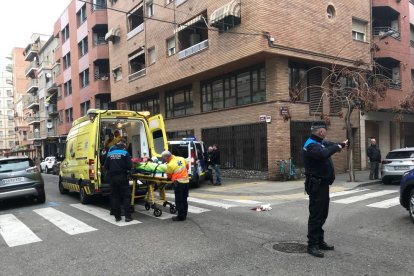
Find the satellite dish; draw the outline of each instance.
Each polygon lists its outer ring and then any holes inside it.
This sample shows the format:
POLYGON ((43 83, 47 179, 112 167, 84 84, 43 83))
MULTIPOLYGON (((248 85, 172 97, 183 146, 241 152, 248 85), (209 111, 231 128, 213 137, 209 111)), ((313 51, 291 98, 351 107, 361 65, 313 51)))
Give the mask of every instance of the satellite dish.
POLYGON ((51 78, 51 74, 50 73, 46 73, 46 77, 49 78, 51 78))

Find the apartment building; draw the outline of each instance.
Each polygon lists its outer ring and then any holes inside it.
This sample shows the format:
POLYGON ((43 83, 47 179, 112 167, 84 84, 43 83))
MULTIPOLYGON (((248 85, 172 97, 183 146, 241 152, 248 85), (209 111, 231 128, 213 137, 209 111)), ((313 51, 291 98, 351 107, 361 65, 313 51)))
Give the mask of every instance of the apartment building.
POLYGON ((30 129, 25 119, 23 108, 23 104, 25 98, 29 96, 26 92, 29 80, 25 76, 25 72, 26 68, 29 64, 29 62, 25 60, 23 53, 25 49, 16 47, 12 49, 10 58, 11 62, 12 78, 13 89, 14 103, 14 117, 15 127, 14 132, 16 144, 16 150, 21 154, 25 154, 32 157, 32 153, 34 150, 32 141, 28 141, 28 134, 30 129))
MULTIPOLYGON (((330 140, 342 140, 346 137, 343 119, 335 115, 341 107, 322 96, 328 87, 324 80, 328 73, 323 67, 329 68, 333 64, 346 67, 355 67, 356 59, 369 64, 371 59, 370 51, 371 25, 371 1, 309 1, 301 0, 295 1, 211 0, 205 1, 179 0, 112 1, 108 4, 114 9, 108 11, 109 29, 106 38, 110 43, 109 47, 112 100, 120 102, 120 107, 128 107, 134 110, 145 110, 164 114, 169 140, 191 135, 209 144, 217 144, 221 150, 222 166, 229 172, 242 172, 259 177, 275 178, 278 173, 278 161, 291 158, 298 167, 302 166, 301 149, 309 134, 311 123, 322 114, 331 114, 330 140), (293 103, 290 99, 290 91, 295 88, 302 91, 299 101, 293 103)), ((355 148, 360 149, 359 114, 355 113, 353 117, 355 148)), ((338 154, 334 160, 338 170, 346 170, 346 154, 338 154)), ((356 168, 361 167, 361 155, 358 150, 355 158, 356 168)))
POLYGON ((13 96, 12 69, 12 65, 7 65, 5 71, 0 71, 0 155, 3 155, 8 152, 15 147, 14 124, 13 101, 13 96))
POLYGON ((58 40, 58 45, 55 51, 55 64, 60 67, 56 75, 56 85, 61 89, 57 91, 57 106, 59 122, 58 127, 58 136, 60 137, 58 145, 58 151, 63 152, 65 137, 69 131, 74 120, 84 115, 89 108, 96 108, 107 109, 111 107, 109 72, 109 56, 108 43, 105 39, 105 35, 108 31, 108 17, 106 7, 106 1, 102 0, 92 0, 93 5, 80 1, 73 0, 68 6, 59 18, 54 25, 54 37, 58 40))
MULTIPOLYGON (((361 117, 361 141, 362 151, 365 151, 368 142, 372 137, 376 137, 381 150, 384 155, 391 149, 409 146, 414 146, 414 116, 409 114, 404 114, 402 121, 395 121, 395 112, 392 111, 393 107, 399 107, 402 100, 408 95, 413 93, 414 69, 414 60, 412 57, 414 53, 414 1, 408 0, 394 1, 372 0, 372 19, 373 39, 372 43, 373 55, 373 59, 378 65, 381 74, 385 77, 391 80, 385 101, 379 102, 380 112, 371 112, 361 117)), ((366 156, 362 155, 362 162, 364 165, 366 156)))

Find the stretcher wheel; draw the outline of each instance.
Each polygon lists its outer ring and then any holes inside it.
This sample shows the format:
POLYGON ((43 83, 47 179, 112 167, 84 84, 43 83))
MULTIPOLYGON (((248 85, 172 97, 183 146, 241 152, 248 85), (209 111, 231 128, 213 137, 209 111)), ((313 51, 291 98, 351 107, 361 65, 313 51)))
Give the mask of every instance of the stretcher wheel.
POLYGON ((157 208, 155 209, 154 210, 154 216, 156 217, 160 217, 162 214, 162 210, 157 208))
POLYGON ((163 207, 166 207, 167 205, 167 203, 165 201, 163 204, 163 207))
POLYGON ((150 204, 149 203, 145 203, 145 208, 146 210, 150 210, 150 204))
POLYGON ((176 206, 175 205, 171 205, 170 208, 170 212, 171 214, 175 214, 177 211, 176 206))

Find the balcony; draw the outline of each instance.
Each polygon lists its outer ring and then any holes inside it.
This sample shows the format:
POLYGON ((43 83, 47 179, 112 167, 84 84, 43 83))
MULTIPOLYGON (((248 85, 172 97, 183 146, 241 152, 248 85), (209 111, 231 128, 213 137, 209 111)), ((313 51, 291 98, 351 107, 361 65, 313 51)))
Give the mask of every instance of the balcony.
POLYGON ((7 72, 13 72, 13 66, 11 64, 8 64, 8 66, 7 64, 5 68, 7 72))
POLYGON ((30 93, 34 92, 38 90, 38 83, 37 79, 30 79, 28 85, 27 83, 26 93, 30 93))
POLYGON ((198 53, 208 48, 209 44, 208 43, 208 39, 207 39, 184 50, 183 50, 178 53, 180 61, 181 60, 198 53))
POLYGON ((137 79, 146 75, 146 68, 142 69, 136 72, 129 75, 129 81, 133 81, 133 80, 137 79))
POLYGON ((390 27, 374 27, 373 30, 373 36, 375 37, 379 37, 380 41, 381 39, 385 39, 387 37, 392 37, 398 40, 400 40, 401 36, 400 32, 397 30, 390 27))
POLYGON ((53 82, 47 89, 47 93, 49 93, 50 94, 58 91, 59 87, 56 82, 53 82))
POLYGON ((129 32, 127 34, 127 39, 129 39, 133 37, 144 30, 144 23, 141 24, 129 32))
POLYGON ((91 6, 92 13, 93 12, 97 10, 106 10, 107 4, 106 6, 106 1, 104 0, 94 0, 92 5, 91 6))
POLYGON ((38 63, 35 59, 34 61, 30 62, 29 67, 28 65, 25 71, 25 76, 28 77, 35 77, 35 73, 37 72, 38 67, 38 63))
POLYGON ((47 106, 47 111, 49 115, 49 116, 53 116, 58 115, 57 104, 49 104, 48 108, 47 106))
POLYGON ((40 136, 40 132, 29 132, 27 136, 28 140, 33 140, 42 138, 40 136))
POLYGON ((38 53, 39 49, 38 45, 36 44, 31 44, 27 46, 23 54, 24 54, 25 58, 25 61, 32 61, 34 57, 36 57, 38 53))
MULTIPOLYGON (((39 124, 40 124, 40 117, 39 115, 35 115, 33 116, 27 117, 26 120, 28 123, 28 125, 39 124)), ((39 137, 40 139, 40 134, 39 137)))
POLYGON ((23 108, 26 109, 38 109, 39 107, 39 98, 36 96, 27 95, 27 97, 23 98, 23 108))
POLYGON ((13 85, 13 83, 12 79, 6 78, 6 84, 11 85, 13 85))
POLYGON ((58 135, 56 126, 54 126, 54 127, 47 130, 47 134, 46 132, 47 137, 57 137, 58 135))
POLYGON ((38 69, 39 73, 40 72, 43 70, 51 70, 53 66, 52 67, 52 62, 46 61, 44 61, 40 63, 38 69))

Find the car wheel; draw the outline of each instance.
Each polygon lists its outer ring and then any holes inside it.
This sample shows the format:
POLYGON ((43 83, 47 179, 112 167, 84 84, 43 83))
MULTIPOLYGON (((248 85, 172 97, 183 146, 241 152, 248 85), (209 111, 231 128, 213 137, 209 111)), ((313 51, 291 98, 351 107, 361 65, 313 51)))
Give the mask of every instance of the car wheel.
POLYGON ((39 193, 39 194, 36 198, 36 200, 38 204, 42 204, 45 203, 46 197, 44 189, 43 191, 39 193))
POLYGON ((80 185, 80 193, 79 191, 80 198, 80 202, 83 204, 88 204, 90 200, 90 196, 88 195, 87 194, 83 186, 84 185, 80 185))
POLYGON ((392 182, 392 180, 387 178, 383 178, 382 181, 382 183, 386 185, 390 185, 392 182))
POLYGON ((43 173, 43 170, 41 166, 40 167, 40 172, 43 173))
POLYGON ((59 179, 59 184, 58 182, 59 188, 59 192, 62 194, 66 194, 70 191, 66 189, 63 187, 63 185, 62 180, 60 176, 59 179))
POLYGON ((409 213, 411 218, 414 224, 414 189, 412 189, 409 197, 409 213))

